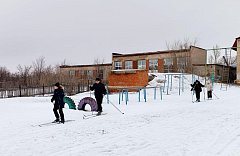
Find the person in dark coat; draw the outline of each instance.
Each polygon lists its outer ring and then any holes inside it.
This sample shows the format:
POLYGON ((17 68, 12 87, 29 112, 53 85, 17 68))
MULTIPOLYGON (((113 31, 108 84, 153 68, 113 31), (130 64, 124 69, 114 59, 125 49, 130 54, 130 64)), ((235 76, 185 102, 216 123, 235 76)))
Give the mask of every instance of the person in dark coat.
POLYGON ((191 90, 191 91, 194 90, 196 95, 196 101, 199 102, 200 102, 200 92, 202 92, 202 87, 204 87, 204 85, 203 85, 197 80, 193 83, 195 84, 191 84, 192 89, 191 90))
POLYGON ((57 119, 53 122, 59 122, 64 123, 64 121, 65 123, 63 110, 64 106, 64 91, 62 86, 58 83, 57 83, 53 86, 55 87, 54 94, 51 100, 51 102, 54 102, 54 106, 53 111, 56 118, 57 119), (59 115, 60 113, 60 116, 61 120, 59 120, 59 115), (59 110, 59 114, 58 113, 59 110))
POLYGON ((103 98, 106 93, 106 91, 105 87, 103 83, 101 83, 101 79, 100 78, 96 78, 96 80, 94 84, 92 85, 94 86, 90 86, 90 90, 93 91, 94 89, 94 93, 97 103, 98 107, 97 112, 98 110, 98 115, 100 115, 102 111, 102 104, 103 98))

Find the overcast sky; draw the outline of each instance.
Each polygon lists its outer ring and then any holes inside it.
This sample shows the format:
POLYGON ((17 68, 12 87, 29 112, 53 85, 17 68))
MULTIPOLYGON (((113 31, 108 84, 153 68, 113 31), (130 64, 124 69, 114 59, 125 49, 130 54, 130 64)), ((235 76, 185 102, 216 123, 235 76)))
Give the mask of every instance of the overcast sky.
POLYGON ((4 66, 12 71, 16 71, 17 64, 25 65, 29 65, 39 57, 44 56, 48 64, 52 65, 63 62, 65 58, 70 65, 79 64, 92 64, 95 58, 105 59, 106 64, 111 62, 111 52, 127 53, 166 50, 166 42, 172 42, 186 38, 193 40, 197 38, 197 45, 203 48, 211 48, 217 44, 221 47, 227 47, 232 46, 235 38, 239 36, 240 20, 238 19, 240 2, 239 0, 202 0, 200 1, 192 0, 112 0, 0 0, 0 66, 4 66))

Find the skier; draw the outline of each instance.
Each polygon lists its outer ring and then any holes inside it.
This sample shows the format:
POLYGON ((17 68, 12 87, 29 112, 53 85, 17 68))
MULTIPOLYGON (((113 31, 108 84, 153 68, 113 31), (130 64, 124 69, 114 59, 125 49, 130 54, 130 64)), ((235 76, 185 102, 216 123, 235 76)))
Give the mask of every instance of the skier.
POLYGON ((199 102, 200 102, 200 92, 202 91, 202 87, 204 87, 204 85, 203 85, 197 80, 193 83, 195 84, 191 84, 192 89, 191 90, 191 91, 194 90, 196 94, 196 101, 199 102))
POLYGON ((100 78, 96 78, 95 83, 94 82, 93 86, 90 86, 90 90, 92 90, 93 91, 94 89, 94 93, 97 103, 98 106, 97 113, 98 111, 97 115, 101 115, 102 111, 102 104, 103 98, 106 93, 106 90, 104 84, 102 83, 100 78))
POLYGON ((65 121, 64 119, 64 115, 63 111, 64 105, 65 104, 64 101, 64 93, 63 88, 59 83, 58 81, 54 86, 54 94, 51 100, 51 102, 54 102, 55 100, 53 111, 56 118, 57 119, 52 122, 56 122, 63 123, 63 125, 65 121), (61 120, 59 120, 59 115, 60 113, 60 116, 61 120), (59 110, 59 114, 58 113, 59 110))
POLYGON ((207 89, 207 93, 208 99, 212 99, 212 90, 213 90, 211 81, 209 79, 206 84, 207 89))

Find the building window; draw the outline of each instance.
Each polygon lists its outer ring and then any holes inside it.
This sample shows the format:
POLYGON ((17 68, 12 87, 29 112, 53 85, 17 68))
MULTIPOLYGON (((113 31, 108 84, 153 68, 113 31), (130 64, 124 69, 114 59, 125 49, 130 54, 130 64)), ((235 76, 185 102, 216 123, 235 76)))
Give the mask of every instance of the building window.
POLYGON ((125 69, 133 69, 133 61, 125 61, 125 69))
POLYGON ((98 70, 97 73, 97 77, 101 79, 105 78, 104 77, 104 70, 100 69, 102 70, 98 70))
POLYGON ((186 71, 187 61, 187 57, 181 57, 177 58, 177 71, 180 72, 185 72, 186 71))
POLYGON ((80 75, 84 75, 84 70, 80 70, 79 73, 80 75))
POLYGON ((149 62, 149 72, 152 73, 157 73, 158 71, 158 59, 150 59, 149 62))
POLYGON ((114 68, 115 70, 119 70, 122 69, 122 62, 118 61, 115 61, 114 64, 114 68))
POLYGON ((80 79, 84 79, 84 70, 80 70, 79 75, 80 73, 80 79))
POLYGON ((69 72, 69 76, 75 76, 75 70, 70 70, 69 72))
POLYGON ((88 79, 92 79, 93 77, 93 71, 91 70, 87 70, 87 75, 88 79))
POLYGON ((173 72, 173 58, 165 58, 164 61, 164 72, 166 73, 173 72))
POLYGON ((75 73, 75 77, 80 77, 80 70, 76 70, 75 73))
POLYGON ((146 69, 146 60, 138 60, 138 69, 146 69))

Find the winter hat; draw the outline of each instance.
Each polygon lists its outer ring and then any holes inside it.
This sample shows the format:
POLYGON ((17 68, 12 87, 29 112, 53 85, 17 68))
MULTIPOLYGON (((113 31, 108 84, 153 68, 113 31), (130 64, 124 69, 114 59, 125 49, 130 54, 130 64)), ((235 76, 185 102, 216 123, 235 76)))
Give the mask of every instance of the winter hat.
POLYGON ((60 85, 60 83, 58 82, 53 86, 59 87, 60 85))
POLYGON ((101 79, 100 78, 96 78, 96 81, 101 81, 101 79))

